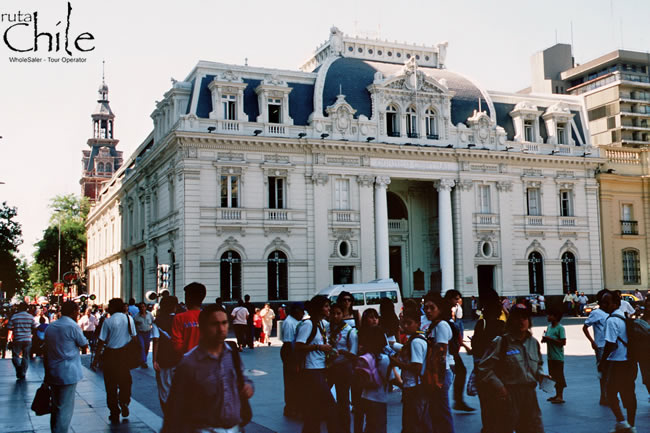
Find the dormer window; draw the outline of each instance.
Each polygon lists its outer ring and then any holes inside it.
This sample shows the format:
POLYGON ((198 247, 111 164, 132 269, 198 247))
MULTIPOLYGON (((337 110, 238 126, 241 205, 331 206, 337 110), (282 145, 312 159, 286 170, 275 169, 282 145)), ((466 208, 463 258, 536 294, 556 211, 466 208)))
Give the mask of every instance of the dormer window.
POLYGON ((543 115, 542 117, 546 124, 546 128, 549 133, 548 144, 565 145, 575 145, 574 141, 571 137, 570 133, 571 129, 571 120, 574 115, 566 104, 561 102, 559 102, 549 107, 543 115))
POLYGON ((525 120, 524 123, 524 140, 528 142, 535 142, 534 125, 532 120, 525 120))
POLYGON ((268 98, 267 102, 269 103, 267 107, 268 111, 268 123, 274 123, 278 124, 282 123, 282 103, 281 99, 277 98, 268 98))
POLYGON ((222 95, 222 100, 223 116, 224 120, 237 120, 237 108, 236 99, 237 99, 236 95, 222 95))
POLYGON ((104 172, 104 164, 100 162, 97 166, 97 172, 104 172))
POLYGON ((407 136, 410 138, 418 138, 417 117, 415 108, 411 105, 407 110, 406 120, 407 124, 407 136))
POLYGON ((389 105, 386 109, 386 134, 390 137, 400 137, 400 132, 398 112, 397 108, 393 105, 389 105))
POLYGON ((437 140, 439 138, 437 126, 437 121, 435 112, 432 108, 427 109, 425 114, 426 118, 425 117, 426 125, 426 134, 428 139, 433 139, 437 140))

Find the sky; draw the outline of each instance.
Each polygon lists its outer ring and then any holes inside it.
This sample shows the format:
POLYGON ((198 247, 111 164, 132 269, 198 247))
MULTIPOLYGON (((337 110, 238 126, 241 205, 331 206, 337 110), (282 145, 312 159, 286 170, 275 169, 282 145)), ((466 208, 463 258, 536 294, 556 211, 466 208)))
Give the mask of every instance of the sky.
MULTIPOLYGON (((86 58, 82 63, 50 63, 46 57, 67 57, 63 51, 68 2, 64 0, 1 0, 0 5, 0 32, 4 34, 10 26, 17 24, 15 13, 38 13, 38 32, 61 33, 60 51, 47 52, 47 40, 41 36, 38 53, 22 53, 18 55, 44 58, 42 63, 12 63, 8 58, 16 56, 0 38, 0 183, 0 200, 18 208, 18 220, 22 225, 24 242, 19 252, 29 259, 49 220, 49 200, 59 194, 80 193, 81 153, 92 134, 91 114, 96 105, 97 89, 101 83, 103 59, 111 106, 116 116, 115 135, 126 158, 139 146, 152 129, 151 111, 171 85, 171 78, 183 80, 200 59, 242 65, 247 57, 249 65, 296 70, 328 36, 333 24, 346 34, 429 45, 448 40, 447 68, 473 78, 486 89, 514 92, 530 85, 530 56, 558 42, 573 43, 575 62, 582 63, 619 48, 641 51, 650 51, 650 35, 647 31, 650 3, 646 0, 501 0, 328 0, 240 0, 232 1, 210 0, 72 0, 68 35, 75 57, 86 58), (90 32, 95 40, 80 40, 81 48, 94 50, 80 53, 72 45, 77 35, 90 32)), ((28 49, 33 43, 33 22, 11 28, 8 39, 16 48, 28 49)))

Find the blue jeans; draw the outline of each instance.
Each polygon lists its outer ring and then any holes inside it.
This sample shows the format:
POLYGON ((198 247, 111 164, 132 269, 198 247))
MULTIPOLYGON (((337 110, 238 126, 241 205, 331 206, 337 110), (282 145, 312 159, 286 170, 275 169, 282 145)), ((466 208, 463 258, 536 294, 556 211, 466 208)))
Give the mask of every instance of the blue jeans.
POLYGON ((442 388, 432 391, 430 395, 430 401, 429 412, 434 433, 454 433, 454 428, 452 415, 449 402, 449 389, 452 382, 452 374, 450 369, 447 369, 442 388))
POLYGON ((149 351, 151 332, 142 332, 138 331, 138 338, 141 349, 141 360, 142 364, 146 364, 147 360, 147 356, 149 351))
POLYGON ((32 342, 29 340, 27 341, 14 341, 12 349, 12 361, 16 371, 17 378, 24 378, 27 372, 32 342), (22 354, 22 360, 20 355, 22 354))
POLYGON ((67 433, 70 425, 74 409, 75 397, 75 393, 77 384, 61 385, 51 385, 53 398, 52 405, 52 409, 50 421, 51 431, 53 433, 67 433))

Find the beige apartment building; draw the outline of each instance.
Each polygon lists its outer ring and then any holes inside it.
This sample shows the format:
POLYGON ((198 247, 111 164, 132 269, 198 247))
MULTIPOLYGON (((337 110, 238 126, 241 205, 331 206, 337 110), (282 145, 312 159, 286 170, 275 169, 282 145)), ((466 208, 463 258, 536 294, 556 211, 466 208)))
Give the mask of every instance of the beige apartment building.
POLYGON ((596 175, 600 188, 601 233, 604 281, 606 288, 628 290, 639 288, 645 290, 649 288, 650 268, 648 257, 649 246, 647 234, 650 227, 649 175, 650 115, 650 53, 622 50, 617 50, 580 65, 575 65, 570 45, 559 44, 536 54, 532 57, 533 84, 522 93, 565 93, 584 96, 592 145, 601 148, 601 155, 607 158, 608 162, 600 167, 596 175))

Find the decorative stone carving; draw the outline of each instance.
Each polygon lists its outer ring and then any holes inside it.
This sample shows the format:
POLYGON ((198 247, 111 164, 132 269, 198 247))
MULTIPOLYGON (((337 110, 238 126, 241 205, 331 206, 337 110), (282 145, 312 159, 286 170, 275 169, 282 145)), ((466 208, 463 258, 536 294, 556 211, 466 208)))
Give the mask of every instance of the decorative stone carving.
POLYGON ((343 52, 344 47, 343 44, 343 32, 336 27, 334 25, 330 30, 330 55, 335 56, 340 56, 343 52))
POLYGON ((444 190, 445 191, 451 191, 451 189, 455 186, 456 182, 454 179, 442 179, 438 180, 434 180, 434 188, 439 192, 444 190))
POLYGON ((353 121, 353 117, 357 110, 354 109, 351 105, 347 103, 343 94, 338 94, 336 102, 332 105, 327 107, 326 111, 333 120, 335 128, 340 134, 345 135, 349 133, 353 121))
POLYGON ((461 191, 469 191, 472 189, 473 185, 473 181, 468 179, 466 179, 459 181, 457 184, 461 191))
POLYGON ((496 184, 496 189, 499 191, 506 192, 510 192, 512 191, 513 183, 512 181, 497 181, 496 184))
POLYGON ((319 186, 323 186, 328 183, 329 178, 328 174, 324 173, 316 173, 312 175, 311 179, 314 184, 315 185, 319 186))
POLYGON ((370 175, 359 175, 358 177, 357 175, 357 180, 358 184, 362 187, 369 187, 373 186, 374 181, 374 177, 370 175))
POLYGON ((391 180, 389 176, 377 176, 375 179, 375 183, 377 187, 387 187, 391 182, 391 180))

